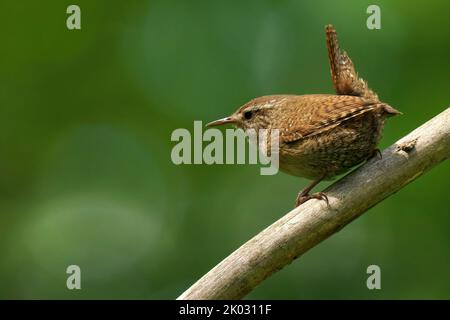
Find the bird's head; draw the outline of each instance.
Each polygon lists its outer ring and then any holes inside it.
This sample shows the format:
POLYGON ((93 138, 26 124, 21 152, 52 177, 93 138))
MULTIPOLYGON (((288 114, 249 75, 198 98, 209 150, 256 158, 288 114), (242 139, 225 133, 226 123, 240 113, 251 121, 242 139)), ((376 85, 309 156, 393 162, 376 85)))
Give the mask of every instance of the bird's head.
POLYGON ((278 101, 277 99, 269 96, 254 99, 244 105, 231 115, 227 117, 211 122, 207 124, 208 127, 228 124, 232 124, 244 130, 251 129, 259 130, 260 129, 267 129, 271 127, 271 122, 272 116, 271 116, 278 101))

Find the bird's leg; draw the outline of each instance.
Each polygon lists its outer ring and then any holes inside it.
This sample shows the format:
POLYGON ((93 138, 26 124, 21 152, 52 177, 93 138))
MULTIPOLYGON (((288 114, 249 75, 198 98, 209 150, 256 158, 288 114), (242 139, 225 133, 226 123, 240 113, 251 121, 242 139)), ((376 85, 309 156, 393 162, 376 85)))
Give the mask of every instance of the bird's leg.
POLYGON ((296 207, 297 207, 303 203, 311 199, 314 199, 325 200, 328 207, 329 203, 328 198, 325 193, 321 192, 310 194, 309 193, 318 183, 326 177, 326 173, 317 179, 313 181, 303 190, 298 194, 296 201, 296 207))

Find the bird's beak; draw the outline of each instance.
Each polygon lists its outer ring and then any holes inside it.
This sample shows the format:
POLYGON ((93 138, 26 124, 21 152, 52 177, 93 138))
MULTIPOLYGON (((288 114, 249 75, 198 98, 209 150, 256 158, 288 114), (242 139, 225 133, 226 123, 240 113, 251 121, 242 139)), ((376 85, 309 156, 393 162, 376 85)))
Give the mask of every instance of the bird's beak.
POLYGON ((224 118, 211 122, 206 125, 208 127, 217 126, 230 123, 235 123, 235 120, 231 117, 228 117, 224 118))

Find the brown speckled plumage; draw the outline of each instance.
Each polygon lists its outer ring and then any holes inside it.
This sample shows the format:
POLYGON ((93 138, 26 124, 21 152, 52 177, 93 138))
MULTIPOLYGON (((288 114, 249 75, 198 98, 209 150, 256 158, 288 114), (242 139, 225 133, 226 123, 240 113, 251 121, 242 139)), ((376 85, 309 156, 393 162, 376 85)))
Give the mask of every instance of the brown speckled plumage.
POLYGON ((278 129, 280 136, 280 169, 290 174, 315 180, 310 186, 300 193, 297 199, 297 205, 312 198, 319 198, 327 200, 326 195, 319 193, 310 195, 309 191, 322 179, 329 179, 338 174, 342 173, 372 156, 377 149, 384 123, 386 118, 401 113, 385 103, 381 102, 376 94, 370 89, 365 81, 358 76, 352 62, 346 53, 339 48, 335 30, 331 25, 326 27, 327 43, 332 79, 337 95, 322 94, 306 95, 277 95, 263 96, 252 100, 244 105, 228 118, 212 123, 212 125, 227 123, 232 123, 243 129, 278 129))
POLYGON ((324 175, 329 178, 341 173, 370 157, 373 153, 379 141, 384 120, 388 116, 392 114, 391 107, 378 101, 355 96, 335 95, 275 95, 259 97, 246 104, 237 111, 236 117, 248 111, 253 113, 254 121, 244 121, 236 124, 243 129, 278 129, 280 134, 280 169, 290 174, 312 179, 316 179, 324 175))

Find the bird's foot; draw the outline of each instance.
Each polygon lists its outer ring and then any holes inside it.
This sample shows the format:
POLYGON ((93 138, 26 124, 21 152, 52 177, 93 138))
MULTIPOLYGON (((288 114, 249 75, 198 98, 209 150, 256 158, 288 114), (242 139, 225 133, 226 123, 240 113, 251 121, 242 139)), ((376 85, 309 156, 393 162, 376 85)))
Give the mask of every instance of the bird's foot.
POLYGON ((309 200, 312 199, 324 200, 326 202, 327 206, 329 206, 329 202, 328 198, 326 194, 322 192, 319 192, 311 194, 305 194, 302 192, 297 196, 295 208, 296 207, 297 207, 309 200))
POLYGON ((376 157, 380 160, 382 159, 382 154, 380 149, 376 148, 377 149, 374 149, 372 153, 368 158, 367 160, 369 160, 376 157))

